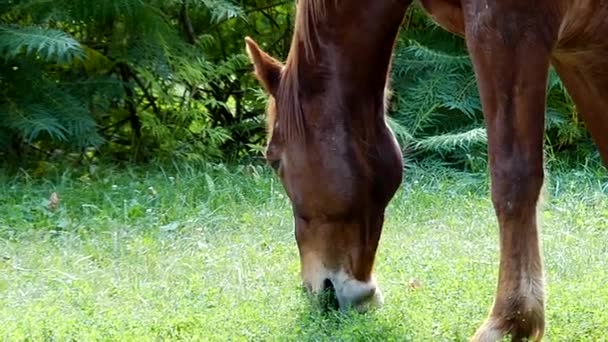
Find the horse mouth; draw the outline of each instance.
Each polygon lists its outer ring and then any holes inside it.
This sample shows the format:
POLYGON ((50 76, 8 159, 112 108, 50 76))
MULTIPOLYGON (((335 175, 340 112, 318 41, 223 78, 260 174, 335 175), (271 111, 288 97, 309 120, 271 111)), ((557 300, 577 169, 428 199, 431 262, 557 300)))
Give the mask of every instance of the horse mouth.
POLYGON ((318 294, 319 296, 320 303, 323 309, 329 311, 329 310, 336 311, 340 309, 340 304, 337 297, 336 290, 331 280, 326 278, 323 283, 323 290, 318 294))
POLYGON ((340 304, 337 295, 336 290, 331 280, 326 278, 323 282, 323 286, 321 290, 317 292, 312 291, 312 287, 308 283, 304 282, 302 285, 302 290, 305 295, 307 295, 310 300, 312 300, 313 305, 317 306, 322 312, 339 311, 340 309, 340 304))

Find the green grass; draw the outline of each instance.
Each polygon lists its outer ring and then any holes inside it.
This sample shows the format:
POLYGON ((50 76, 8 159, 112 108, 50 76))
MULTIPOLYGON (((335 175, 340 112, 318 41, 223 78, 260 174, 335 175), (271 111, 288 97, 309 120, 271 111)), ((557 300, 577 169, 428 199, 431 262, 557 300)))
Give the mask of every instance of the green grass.
MULTIPOLYGON (((248 166, 228 169, 223 167, 159 169, 155 171, 104 169, 89 177, 70 170, 45 180, 33 179, 23 172, 19 177, 0 176, 0 338, 7 340, 113 340, 357 340, 466 341, 486 316, 493 298, 497 273, 498 255, 497 229, 485 175, 471 175, 432 169, 407 172, 406 181, 390 205, 376 263, 377 276, 387 302, 382 309, 365 314, 322 313, 313 308, 299 287, 299 263, 293 232, 290 205, 278 180, 262 167, 248 166), (49 196, 55 190, 61 198, 57 211, 47 209, 49 196), (408 285, 412 278, 421 281, 422 287, 415 290, 408 285)), ((556 172, 549 177, 542 217, 542 237, 548 286, 546 341, 602 341, 608 329, 608 178, 605 171, 586 171, 556 172)))

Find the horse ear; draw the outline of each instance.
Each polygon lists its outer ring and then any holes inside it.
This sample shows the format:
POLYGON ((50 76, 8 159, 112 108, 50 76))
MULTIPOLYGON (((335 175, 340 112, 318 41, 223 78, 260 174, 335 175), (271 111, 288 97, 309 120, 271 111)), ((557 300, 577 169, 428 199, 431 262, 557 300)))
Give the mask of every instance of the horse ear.
POLYGON ((281 63, 263 51, 261 49, 255 41, 249 37, 246 37, 245 40, 247 53, 253 65, 254 65, 255 75, 262 85, 270 95, 275 96, 280 83, 281 73, 283 66, 281 63))

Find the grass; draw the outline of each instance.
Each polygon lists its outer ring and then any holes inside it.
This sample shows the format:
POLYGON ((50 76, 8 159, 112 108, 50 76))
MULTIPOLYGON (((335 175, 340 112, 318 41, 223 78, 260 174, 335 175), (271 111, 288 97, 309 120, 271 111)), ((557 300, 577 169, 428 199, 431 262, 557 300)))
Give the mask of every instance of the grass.
MULTIPOLYGON (((349 340, 466 341, 484 319, 492 302, 497 274, 498 248, 496 223, 489 196, 486 176, 435 170, 412 170, 390 206, 376 262, 377 277, 387 300, 384 308, 365 314, 319 313, 299 289, 299 262, 294 238, 290 206, 277 179, 262 167, 248 166, 229 168, 219 166, 202 168, 184 167, 151 171, 132 169, 122 170, 107 168, 90 175, 67 170, 55 177, 37 180, 24 173, 17 177, 0 175, 0 338, 8 341, 37 340, 138 340, 349 340), (50 193, 57 192, 60 200, 57 210, 48 209, 50 193), (412 278, 423 284, 419 289, 408 286, 412 278)), ((547 341, 603 341, 608 330, 608 177, 604 171, 555 172, 548 178, 546 203, 541 213, 543 224, 542 238, 547 278, 547 341)))

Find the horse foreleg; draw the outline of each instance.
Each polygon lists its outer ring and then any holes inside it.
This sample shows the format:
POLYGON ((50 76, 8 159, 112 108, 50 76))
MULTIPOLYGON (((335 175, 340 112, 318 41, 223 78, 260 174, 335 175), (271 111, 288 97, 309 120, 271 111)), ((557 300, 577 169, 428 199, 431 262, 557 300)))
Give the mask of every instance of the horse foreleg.
POLYGON ((466 41, 472 58, 481 96, 488 137, 489 164, 491 175, 491 193, 500 232, 500 266, 496 296, 489 316, 473 337, 473 341, 497 341, 509 334, 514 342, 524 339, 541 340, 544 333, 544 280, 537 222, 537 205, 543 181, 543 137, 546 88, 551 49, 556 35, 548 27, 534 27, 533 11, 521 12, 504 8, 494 8, 495 4, 488 6, 488 2, 466 5, 464 9, 467 32, 466 41))

